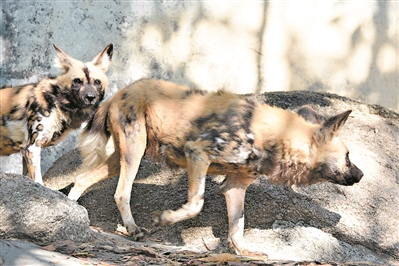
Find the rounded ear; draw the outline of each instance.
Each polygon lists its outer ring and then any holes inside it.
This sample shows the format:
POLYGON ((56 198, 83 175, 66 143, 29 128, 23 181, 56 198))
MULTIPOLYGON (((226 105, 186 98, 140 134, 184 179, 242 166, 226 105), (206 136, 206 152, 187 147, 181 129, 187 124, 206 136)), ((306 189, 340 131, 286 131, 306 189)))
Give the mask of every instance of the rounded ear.
POLYGON ((63 51, 58 47, 54 44, 53 45, 56 51, 55 66, 59 68, 65 73, 72 67, 72 62, 74 59, 63 51))
POLYGON ((349 116, 349 115, 352 111, 353 110, 349 110, 342 113, 332 117, 328 118, 323 124, 322 130, 325 135, 325 137, 330 138, 332 138, 345 123, 349 116))
POLYGON ((307 121, 314 124, 318 124, 320 123, 318 115, 310 106, 306 105, 305 105, 298 109, 297 114, 303 118, 307 121))
POLYGON ((103 51, 95 57, 92 61, 93 64, 101 69, 104 73, 107 72, 111 62, 113 54, 113 45, 112 43, 108 45, 107 45, 103 51))

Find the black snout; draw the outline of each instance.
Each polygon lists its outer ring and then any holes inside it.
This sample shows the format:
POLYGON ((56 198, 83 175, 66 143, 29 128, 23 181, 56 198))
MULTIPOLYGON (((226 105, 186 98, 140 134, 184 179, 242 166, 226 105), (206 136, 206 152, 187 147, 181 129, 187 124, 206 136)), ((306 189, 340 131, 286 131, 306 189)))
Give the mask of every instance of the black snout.
POLYGON ((346 178, 345 179, 346 183, 342 185, 349 186, 359 182, 362 178, 363 177, 363 173, 357 166, 353 164, 352 167, 349 172, 350 175, 346 178))

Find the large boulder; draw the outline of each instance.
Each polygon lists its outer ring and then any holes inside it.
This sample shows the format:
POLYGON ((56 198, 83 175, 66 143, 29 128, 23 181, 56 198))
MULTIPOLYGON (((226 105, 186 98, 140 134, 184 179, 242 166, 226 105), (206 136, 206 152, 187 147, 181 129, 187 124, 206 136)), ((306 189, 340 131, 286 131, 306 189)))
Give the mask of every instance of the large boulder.
POLYGON ((46 244, 61 240, 72 240, 78 242, 87 241, 92 239, 94 235, 89 226, 89 219, 86 209, 75 202, 68 199, 65 195, 60 192, 51 190, 36 183, 24 176, 13 174, 8 174, 0 173, 0 239, 8 238, 12 237, 16 238, 27 239, 38 244, 46 244))

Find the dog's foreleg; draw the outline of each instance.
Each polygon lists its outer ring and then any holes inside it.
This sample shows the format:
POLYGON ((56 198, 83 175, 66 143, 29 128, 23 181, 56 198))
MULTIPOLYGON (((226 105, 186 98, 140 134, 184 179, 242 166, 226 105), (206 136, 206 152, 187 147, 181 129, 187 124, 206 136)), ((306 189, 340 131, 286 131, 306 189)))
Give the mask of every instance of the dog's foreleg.
POLYGON ((263 256, 266 255, 260 252, 252 251, 246 246, 243 235, 244 231, 244 203, 246 190, 249 185, 255 180, 251 178, 242 178, 237 175, 228 175, 225 179, 220 186, 220 188, 225 197, 227 206, 229 226, 228 240, 230 245, 235 250, 237 254, 242 255, 247 255, 249 256, 254 255, 259 256, 259 255, 263 256))
POLYGON ((210 162, 208 156, 204 151, 200 142, 188 142, 185 147, 185 152, 187 160, 188 178, 188 201, 179 209, 175 211, 169 210, 164 211, 159 217, 155 217, 155 223, 162 225, 172 224, 190 218, 195 217, 201 210, 204 202, 205 182, 206 175, 210 162))
POLYGON ((43 185, 43 183, 41 171, 41 164, 40 166, 41 158, 40 154, 41 152, 41 147, 35 144, 31 145, 21 146, 21 153, 23 157, 24 162, 22 162, 26 164, 26 170, 24 168, 23 171, 26 171, 28 175, 31 179, 40 184, 43 185))
POLYGON ((114 176, 118 175, 120 170, 119 155, 119 151, 115 151, 106 161, 95 168, 78 174, 78 176, 76 177, 74 186, 68 194, 68 198, 72 200, 76 200, 90 187, 94 184, 101 181, 114 176))
POLYGON ((54 115, 49 114, 48 116, 40 115, 42 114, 37 113, 28 118, 28 124, 27 122, 28 129, 25 133, 25 142, 20 146, 22 155, 23 155, 26 164, 29 177, 38 183, 43 184, 41 169, 41 153, 42 147, 45 147, 51 140, 55 134, 54 130, 56 118, 55 116, 54 118, 55 112, 53 112, 54 115))
POLYGON ((22 171, 22 175, 23 175, 27 176, 28 174, 28 170, 27 163, 24 156, 22 156, 22 162, 23 166, 22 171))

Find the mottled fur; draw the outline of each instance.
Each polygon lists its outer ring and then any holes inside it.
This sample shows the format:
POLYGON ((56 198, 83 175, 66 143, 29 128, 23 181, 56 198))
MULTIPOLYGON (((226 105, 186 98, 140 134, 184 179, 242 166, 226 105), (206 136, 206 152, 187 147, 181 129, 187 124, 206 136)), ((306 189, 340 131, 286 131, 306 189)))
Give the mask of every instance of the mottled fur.
POLYGON ((35 84, 31 84, 15 87, 7 87, 0 90, 0 99, 1 103, 0 112, 0 157, 22 151, 24 165, 24 173, 37 182, 42 183, 40 164, 40 155, 41 149, 56 144, 66 137, 70 131, 80 127, 82 123, 92 116, 97 109, 101 100, 103 99, 108 80, 105 74, 110 64, 114 46, 110 44, 90 62, 84 63, 71 57, 54 45, 57 54, 56 65, 62 69, 62 74, 54 78, 46 78, 35 84))
POLYGON ((244 200, 246 188, 260 175, 268 176, 272 182, 289 185, 306 185, 326 181, 343 185, 351 185, 360 181, 363 173, 349 161, 348 152, 338 134, 338 130, 348 118, 350 111, 331 117, 323 124, 319 123, 317 114, 309 107, 302 107, 299 111, 299 115, 286 110, 255 102, 249 98, 221 91, 213 93, 189 89, 166 81, 150 80, 140 80, 121 90, 101 106, 81 135, 80 146, 83 158, 83 173, 77 177, 75 184, 68 197, 76 200, 91 185, 101 180, 120 174, 119 181, 115 195, 116 202, 127 230, 134 237, 139 238, 143 235, 140 229, 135 223, 130 210, 131 189, 142 156, 146 155, 163 162, 171 168, 186 168, 188 172, 189 186, 187 203, 175 211, 167 210, 156 217, 156 222, 161 225, 172 224, 196 216, 203 206, 206 174, 222 174, 227 176, 220 187, 226 199, 229 221, 229 241, 238 254, 251 254, 243 243, 244 215, 244 200), (110 157, 106 155, 105 145, 111 136, 114 143, 115 151, 110 157))

